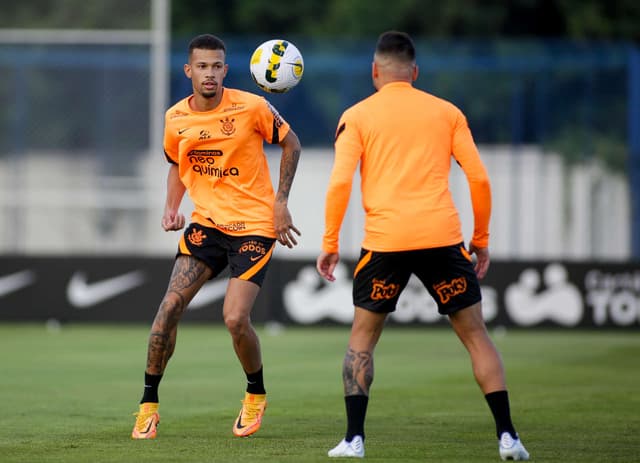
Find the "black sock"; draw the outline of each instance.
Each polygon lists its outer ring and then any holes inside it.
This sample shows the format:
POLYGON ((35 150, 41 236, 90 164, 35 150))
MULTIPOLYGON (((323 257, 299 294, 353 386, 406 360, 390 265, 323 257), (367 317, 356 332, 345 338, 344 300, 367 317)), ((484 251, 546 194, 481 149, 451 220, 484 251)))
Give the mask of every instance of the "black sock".
POLYGON ((264 387, 263 374, 263 368, 261 367, 257 372, 253 373, 245 373, 247 378, 247 385, 246 392, 253 394, 267 394, 264 387))
POLYGON ((515 439, 517 435, 511 420, 508 394, 506 390, 489 393, 484 396, 492 412, 496 425, 496 431, 499 440, 502 433, 507 432, 515 439))
POLYGON ((145 372, 145 379, 144 392, 140 403, 150 402, 157 403, 159 402, 158 393, 158 389, 160 381, 161 381, 162 375, 152 375, 145 372))
POLYGON ((368 402, 368 396, 362 395, 354 395, 350 396, 345 396, 345 402, 347 418, 347 431, 344 439, 350 443, 354 436, 359 435, 364 439, 365 438, 364 429, 364 425, 368 402))

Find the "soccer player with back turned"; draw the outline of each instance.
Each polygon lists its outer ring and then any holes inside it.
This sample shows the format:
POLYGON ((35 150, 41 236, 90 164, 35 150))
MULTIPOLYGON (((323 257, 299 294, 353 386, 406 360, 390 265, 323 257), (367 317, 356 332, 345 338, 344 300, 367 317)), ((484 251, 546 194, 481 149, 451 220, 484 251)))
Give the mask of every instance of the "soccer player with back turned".
POLYGON ((195 37, 189 44, 188 63, 184 65, 184 73, 192 81, 193 93, 166 111, 164 142, 165 155, 170 164, 167 182, 166 202, 161 224, 165 231, 184 228, 185 218, 178 210, 185 191, 195 205, 191 221, 180 239, 172 275, 152 325, 148 345, 144 390, 132 435, 134 439, 156 438, 159 415, 158 386, 175 347, 178 323, 188 304, 204 284, 229 266, 230 277, 223 305, 223 319, 232 339, 233 347, 247 378, 247 386, 241 410, 233 426, 233 434, 240 437, 251 435, 259 429, 267 403, 259 340, 250 320, 250 314, 277 241, 290 248, 297 244, 294 234, 300 234, 294 225, 288 207, 288 198, 301 149, 298 138, 289 125, 264 98, 247 92, 223 87, 223 80, 227 73, 225 44, 217 37, 208 34, 195 37), (282 147, 278 190, 274 192, 263 147, 263 141, 282 147))
POLYGON ((394 311, 399 297, 413 273, 417 276, 437 303, 439 312, 448 316, 455 332, 469 353, 475 378, 484 395, 495 420, 499 453, 501 459, 528 460, 529 455, 520 441, 512 423, 503 367, 500 356, 488 334, 482 316, 479 281, 489 268, 489 224, 491 205, 490 183, 464 115, 452 104, 413 87, 418 74, 413 41, 406 33, 390 31, 379 36, 372 66, 372 80, 377 92, 346 110, 339 121, 335 141, 335 159, 326 197, 325 228, 321 253, 317 260, 317 270, 328 282, 335 279, 333 273, 339 260, 339 233, 349 199, 355 170, 360 163, 362 202, 365 212, 365 231, 360 258, 354 271, 353 294, 355 309, 350 339, 343 364, 343 377, 347 423, 346 435, 337 446, 328 452, 329 457, 364 457, 364 424, 370 387, 373 380, 373 353, 389 313, 394 311), (461 225, 448 185, 452 155, 468 179, 474 216, 474 230, 468 251, 464 246, 461 225), (470 254, 476 254, 475 268, 470 254))

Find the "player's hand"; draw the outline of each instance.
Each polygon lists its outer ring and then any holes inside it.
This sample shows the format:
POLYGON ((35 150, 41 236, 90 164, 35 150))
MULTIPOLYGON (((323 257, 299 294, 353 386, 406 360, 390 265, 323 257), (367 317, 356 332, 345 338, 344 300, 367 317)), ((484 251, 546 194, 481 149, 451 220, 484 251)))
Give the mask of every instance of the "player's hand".
POLYGON ((276 201, 274 205, 274 227, 277 241, 281 244, 289 248, 293 248, 298 243, 295 237, 294 233, 301 237, 300 231, 293 225, 291 215, 286 204, 276 201))
POLYGON ((179 230, 183 228, 185 224, 185 219, 184 215, 178 212, 165 212, 162 218, 161 222, 162 226, 165 231, 172 231, 179 230))
POLYGON ((470 243, 469 246, 469 254, 476 254, 476 263, 474 269, 479 279, 483 279, 488 270, 490 262, 489 250, 488 247, 480 248, 470 243))
POLYGON ((335 281, 334 271, 339 261, 339 253, 328 253, 323 251, 318 257, 316 264, 316 268, 320 275, 328 281, 332 282, 335 281))

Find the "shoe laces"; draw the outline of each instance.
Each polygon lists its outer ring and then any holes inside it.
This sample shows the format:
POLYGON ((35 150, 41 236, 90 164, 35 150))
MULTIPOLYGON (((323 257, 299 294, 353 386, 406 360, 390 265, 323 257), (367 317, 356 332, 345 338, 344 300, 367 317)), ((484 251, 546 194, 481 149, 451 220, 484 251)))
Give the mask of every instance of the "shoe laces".
POLYGON ((513 447, 515 443, 515 439, 513 439, 509 432, 504 432, 501 437, 500 442, 503 448, 509 448, 513 447))
POLYGON ((243 417, 248 420, 256 420, 263 408, 263 402, 259 403, 255 403, 244 400, 240 402, 244 403, 243 404, 243 417))
POLYGON ((355 451, 358 452, 362 451, 363 445, 363 440, 360 438, 356 438, 354 437, 350 443, 349 442, 349 446, 355 451))

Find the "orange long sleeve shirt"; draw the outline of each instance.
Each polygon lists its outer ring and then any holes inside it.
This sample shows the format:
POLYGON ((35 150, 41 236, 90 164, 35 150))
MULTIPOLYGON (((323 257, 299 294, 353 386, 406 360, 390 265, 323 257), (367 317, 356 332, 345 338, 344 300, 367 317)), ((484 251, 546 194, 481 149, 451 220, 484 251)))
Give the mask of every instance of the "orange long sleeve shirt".
POLYGON ((365 233, 362 245, 365 249, 382 252, 411 250, 452 245, 463 241, 460 218, 449 189, 449 175, 452 157, 459 163, 469 183, 474 219, 473 244, 479 247, 488 247, 491 206, 491 193, 489 179, 473 139, 465 117, 453 104, 420 90, 405 82, 393 82, 383 86, 380 90, 345 111, 339 121, 335 143, 335 158, 326 196, 325 227, 322 247, 325 252, 338 252, 340 228, 348 205, 355 170, 360 163, 362 200, 365 216, 365 233))

